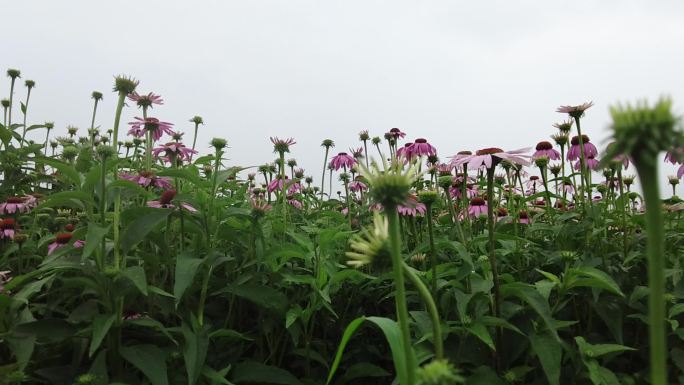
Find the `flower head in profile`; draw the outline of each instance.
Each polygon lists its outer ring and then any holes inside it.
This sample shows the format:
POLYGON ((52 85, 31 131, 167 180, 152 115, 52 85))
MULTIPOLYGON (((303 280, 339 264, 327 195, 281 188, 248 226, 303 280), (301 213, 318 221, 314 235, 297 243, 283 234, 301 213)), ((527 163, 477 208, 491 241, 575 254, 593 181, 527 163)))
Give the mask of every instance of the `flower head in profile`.
POLYGON ((172 187, 171 183, 169 178, 163 177, 157 177, 153 171, 143 170, 136 175, 129 174, 123 173, 119 175, 123 179, 129 180, 145 188, 149 187, 167 189, 171 189, 172 187))
POLYGON ((488 208, 487 203, 483 198, 479 197, 475 197, 470 200, 468 208, 468 214, 472 217, 476 218, 480 216, 487 215, 488 208))
MULTIPOLYGON (((172 202, 177 194, 176 190, 169 189, 163 192, 158 200, 147 201, 147 207, 164 208, 175 209, 176 207, 172 202)), ((190 212, 196 212, 197 210, 189 204, 184 203, 180 203, 180 208, 184 209, 190 212)))
POLYGON ((274 152, 277 153, 284 153, 288 152, 289 154, 290 146, 296 144, 296 143, 293 138, 282 139, 275 137, 270 137, 270 140, 274 146, 274 152))
POLYGON ((428 143, 426 139, 422 138, 418 138, 407 148, 407 152, 405 155, 410 158, 416 157, 427 156, 432 156, 437 154, 436 148, 429 143, 428 143))
POLYGON ((398 128, 393 128, 389 130, 389 132, 385 135, 388 136, 393 137, 395 140, 401 138, 403 138, 407 135, 398 128))
POLYGON ((499 148, 486 148, 477 151, 475 154, 461 157, 452 161, 453 166, 467 165, 470 169, 477 169, 483 166, 489 169, 494 165, 495 166, 503 160, 506 160, 512 163, 522 165, 531 165, 530 156, 524 154, 530 150, 528 149, 521 149, 509 151, 505 151, 499 148))
POLYGON ((253 217, 258 218, 262 217, 271 209, 271 205, 267 202, 261 198, 257 197, 253 197, 250 201, 251 209, 252 209, 251 213, 253 217))
MULTIPOLYGON (((579 141, 579 136, 574 136, 571 140, 571 145, 569 151, 568 149, 567 158, 568 160, 572 161, 580 159, 581 155, 581 149, 579 141)), ((589 137, 586 135, 582 135, 582 145, 584 149, 584 153, 585 157, 591 157, 595 158, 598 154, 597 148, 590 141, 589 137)))
POLYGON ((349 169, 356 165, 357 163, 356 159, 345 152, 341 152, 335 156, 331 159, 330 163, 336 172, 339 168, 349 169))
POLYGON ((575 122, 571 119, 558 123, 553 124, 553 127, 559 129, 560 133, 563 134, 567 135, 571 130, 574 123, 575 122))
POLYGON ((335 147, 335 144, 333 140, 329 139, 326 139, 322 141, 321 146, 325 147, 329 149, 330 148, 335 147))
MULTIPOLYGON (((4 202, 0 203, 0 214, 8 214, 23 213, 28 212, 31 206, 27 201, 29 199, 28 196, 12 196, 7 198, 4 202)), ((35 197, 33 200, 35 201, 35 197)))
POLYGON ((553 145, 547 141, 542 141, 537 144, 536 149, 532 157, 536 159, 544 156, 550 160, 560 160, 560 154, 557 150, 553 149, 553 145))
POLYGON ((151 117, 145 118, 135 117, 136 121, 130 122, 131 128, 127 133, 136 137, 144 137, 147 130, 150 131, 153 140, 157 141, 165 134, 173 136, 172 123, 160 121, 159 119, 151 117))
POLYGON ((5 238, 14 239, 16 233, 17 227, 16 222, 14 218, 2 218, 0 221, 0 239, 5 238))
POLYGON ((355 192, 362 192, 367 190, 368 188, 366 184, 364 182, 364 178, 360 176, 357 176, 353 181, 349 183, 349 187, 350 191, 355 192))
POLYGON ((421 216, 425 215, 426 211, 426 205, 418 201, 416 196, 410 194, 406 201, 402 204, 397 206, 397 210, 400 215, 413 217, 417 216, 421 216))
POLYGON ((593 106, 593 102, 589 102, 578 105, 573 106, 569 105, 563 105, 557 108, 556 112, 561 113, 567 113, 571 117, 577 119, 583 116, 584 112, 588 109, 593 106))
POLYGON ((153 105, 163 105, 164 102, 160 95, 157 95, 151 92, 146 95, 141 95, 135 92, 133 92, 128 95, 128 99, 136 103, 140 107, 144 108, 149 107, 153 107, 153 105))
POLYGON ((173 159, 182 161, 191 159, 192 155, 198 152, 187 147, 183 143, 177 142, 169 142, 164 145, 153 149, 152 154, 158 158, 161 153, 164 153, 166 156, 166 160, 171 164, 173 159))
POLYGON ((115 84, 113 90, 116 92, 122 93, 126 95, 130 94, 134 92, 136 87, 139 85, 139 81, 129 76, 121 75, 117 75, 119 76, 115 76, 115 84))
MULTIPOLYGON (((50 255, 57 249, 67 245, 71 240, 74 234, 67 232, 65 233, 59 233, 55 235, 53 242, 48 245, 48 255, 50 255)), ((77 240, 71 245, 75 248, 80 248, 84 246, 85 242, 81 240, 77 240)))
POLYGON ((371 263, 375 257, 388 258, 390 254, 389 233, 389 225, 386 217, 377 212, 373 212, 373 224, 370 228, 365 228, 358 233, 351 237, 349 242, 351 251, 345 253, 349 260, 348 265, 354 267, 359 267, 371 263))

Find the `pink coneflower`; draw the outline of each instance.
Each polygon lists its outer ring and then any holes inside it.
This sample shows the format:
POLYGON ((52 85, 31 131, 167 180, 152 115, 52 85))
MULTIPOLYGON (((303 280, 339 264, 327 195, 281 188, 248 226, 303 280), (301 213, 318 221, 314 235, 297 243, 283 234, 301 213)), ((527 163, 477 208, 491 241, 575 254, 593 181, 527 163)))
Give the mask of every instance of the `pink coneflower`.
POLYGON ((507 160, 512 163, 522 165, 531 165, 530 156, 523 154, 529 151, 529 149, 521 149, 510 151, 505 151, 499 148, 487 148, 479 150, 473 155, 467 155, 452 161, 455 166, 466 164, 471 169, 476 169, 484 166, 487 168, 491 168, 493 164, 495 165, 502 160, 507 160))
POLYGON ((298 200, 293 198, 289 198, 288 200, 288 204, 293 207, 299 210, 303 209, 303 205, 301 201, 298 200))
MULTIPOLYGON (((163 192, 158 200, 148 201, 147 204, 148 207, 161 208, 166 208, 173 209, 177 207, 171 203, 177 194, 176 190, 172 190, 167 190, 163 192)), ((191 212, 196 212, 196 209, 190 205, 184 203, 180 203, 180 208, 184 209, 191 212)))
POLYGON ((409 159, 410 159, 410 147, 414 144, 412 143, 405 143, 403 147, 397 149, 396 154, 397 158, 404 159, 404 160, 409 159))
POLYGON ((138 175, 120 174, 120 177, 124 179, 129 180, 145 188, 149 187, 167 189, 171 189, 172 187, 171 183, 169 178, 162 177, 158 177, 151 171, 139 171, 138 175))
POLYGON ((4 292, 5 292, 4 286, 9 282, 10 282, 12 278, 10 275, 11 271, 7 270, 8 271, 0 271, 0 294, 4 292))
POLYGON ((418 138, 407 148, 407 152, 405 155, 410 159, 414 157, 429 156, 436 155, 436 148, 427 142, 427 140, 423 138, 418 138))
POLYGON ((128 123, 132 126, 128 133, 129 134, 138 137, 144 137, 146 131, 150 131, 153 140, 158 141, 164 134, 173 135, 173 132, 171 128, 173 125, 172 123, 160 121, 159 119, 151 117, 144 119, 139 117, 135 117, 136 121, 128 123))
POLYGON ((275 137, 270 137, 270 141, 273 143, 274 147, 274 152, 278 153, 282 153, 289 152, 289 147, 295 144, 297 144, 296 143, 293 138, 282 139, 275 137))
POLYGON ((397 206, 397 212, 400 214, 398 215, 415 217, 416 215, 423 216, 426 212, 426 208, 425 204, 418 202, 418 201, 415 195, 409 195, 406 201, 402 204, 397 206))
MULTIPOLYGON (((474 197, 478 195, 478 186, 473 183, 466 183, 466 197, 469 199, 474 197)), ((461 199, 462 197, 462 185, 458 184, 456 185, 452 185, 449 189, 450 195, 451 193, 452 198, 461 199)), ((454 177, 455 181, 457 177, 454 177)))
POLYGON ((353 157, 344 152, 339 153, 331 159, 330 163, 336 171, 342 168, 347 169, 351 168, 358 163, 353 157))
POLYGON ((553 149, 553 145, 547 141, 541 141, 536 146, 536 150, 533 155, 534 160, 535 159, 543 157, 546 157, 550 160, 560 160, 560 154, 557 150, 553 149))
POLYGON ((577 118, 581 117, 584 113, 584 111, 593 106, 593 102, 587 102, 589 103, 584 103, 580 105, 572 106, 568 105, 564 105, 557 108, 556 112, 561 113, 566 113, 573 118, 577 118))
POLYGON ((48 245, 48 256, 52 254, 55 250, 68 244, 71 240, 73 236, 71 233, 58 233, 55 237, 53 242, 48 245))
POLYGON ((684 174, 684 164, 683 164, 678 168, 677 173, 677 177, 681 179, 684 174))
POLYGON ((389 130, 388 135, 393 137, 394 139, 403 138, 407 135, 398 128, 393 128, 389 130))
POLYGON ((364 157, 364 151, 363 147, 360 147, 356 149, 352 148, 349 148, 350 154, 351 152, 354 159, 358 159, 364 157))
POLYGON ((362 192, 367 190, 368 188, 366 184, 365 184, 361 181, 357 179, 355 179, 355 180, 349 183, 349 189, 353 192, 362 192))
MULTIPOLYGON (((597 160, 592 156, 588 156, 585 161, 585 166, 590 170, 595 170, 597 169, 599 165, 599 161, 597 160)), ((574 169, 578 171, 579 171, 581 166, 581 162, 579 159, 574 165, 574 169)))
POLYGON ((160 105, 164 105, 163 100, 160 95, 157 95, 151 92, 146 95, 141 95, 135 92, 128 95, 128 99, 135 102, 140 107, 152 107, 153 104, 160 105))
POLYGON ((177 142, 169 142, 164 145, 153 149, 152 154, 158 158, 160 153, 164 152, 166 154, 166 158, 169 163, 171 163, 171 160, 175 158, 182 161, 191 159, 192 155, 198 152, 187 147, 183 143, 177 142))
POLYGON ((439 176, 446 176, 451 175, 454 167, 449 164, 441 163, 443 164, 438 164, 435 168, 439 176))
POLYGON ((488 207, 485 199, 479 197, 471 198, 468 208, 468 212, 470 216, 476 218, 483 215, 487 215, 488 207))
POLYGON ((28 212, 30 208, 29 204, 27 204, 27 196, 13 196, 6 198, 5 202, 0 203, 0 214, 12 214, 19 213, 28 212))
POLYGON ((271 205, 262 199, 258 198, 253 198, 250 200, 250 204, 252 208, 252 212, 261 215, 265 214, 265 213, 271 209, 271 205))
MULTIPOLYGON (((579 144, 579 136, 574 136, 571 140, 571 145, 566 158, 570 161, 578 160, 581 156, 581 150, 579 144)), ((582 141, 584 149, 584 154, 585 158, 596 157, 598 154, 597 148, 591 143, 589 137, 586 135, 582 135, 582 141)))
POLYGON ((14 239, 15 234, 16 230, 16 223, 14 218, 4 218, 0 220, 0 238, 5 238, 14 239))
POLYGON ((565 180, 562 184, 562 190, 566 193, 570 194, 574 193, 574 187, 571 181, 569 180, 565 180))
POLYGON ((518 214, 518 222, 522 224, 528 224, 530 223, 530 219, 527 211, 523 210, 520 210, 518 214))
POLYGON ((538 176, 534 175, 529 177, 528 181, 526 183, 526 187, 530 190, 527 192, 535 193, 539 187, 542 187, 542 182, 541 180, 538 176))

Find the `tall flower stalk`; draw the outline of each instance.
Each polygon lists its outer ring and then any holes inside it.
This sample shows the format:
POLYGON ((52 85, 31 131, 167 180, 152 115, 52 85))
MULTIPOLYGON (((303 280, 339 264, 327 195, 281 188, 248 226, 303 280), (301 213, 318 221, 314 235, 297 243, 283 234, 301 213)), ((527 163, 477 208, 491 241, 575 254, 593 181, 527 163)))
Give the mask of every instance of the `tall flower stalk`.
POLYGON ((671 111, 672 100, 664 98, 651 107, 645 101, 632 105, 618 105, 611 107, 615 144, 609 147, 606 159, 611 160, 620 155, 630 156, 635 166, 641 182, 646 208, 645 216, 647 240, 646 244, 648 264, 649 298, 649 307, 648 323, 649 327, 650 369, 651 385, 667 385, 667 346, 665 316, 665 282, 664 229, 658 179, 658 156, 660 152, 680 147, 684 144, 684 137, 678 128, 679 118, 674 117, 671 111))
POLYGON ((8 119, 6 125, 9 130, 12 124, 12 116, 14 88, 16 79, 21 77, 21 71, 14 69, 7 69, 7 75, 11 80, 10 88, 9 105, 8 109, 9 109, 8 119))
POLYGON ((91 96, 94 101, 93 111, 91 121, 90 131, 91 148, 94 144, 95 134, 94 134, 96 114, 99 101, 103 99, 103 95, 102 93, 97 91, 93 91, 91 95, 91 96))
POLYGON ((21 143, 25 142, 25 138, 27 130, 27 117, 29 102, 32 90, 35 86, 35 82, 32 80, 25 80, 25 84, 27 88, 27 94, 25 103, 22 110, 23 118, 23 130, 22 134, 21 143))
POLYGON ((566 113, 572 118, 573 118, 577 127, 579 145, 580 147, 580 167, 581 197, 586 192, 588 201, 591 205, 592 200, 591 193, 591 188, 587 174, 592 172, 586 168, 586 162, 584 145, 580 122, 580 118, 584 115, 584 111, 593 106, 593 101, 575 106, 562 106, 557 109, 557 112, 566 113))
POLYGON ((189 120, 194 124, 194 130, 193 139, 192 150, 195 151, 198 128, 200 124, 204 125, 203 118, 200 116, 195 115, 192 119, 189 120))
MULTIPOLYGON (((323 165, 323 168, 321 184, 320 197, 322 201, 324 196, 325 176, 326 172, 328 163, 327 161, 329 153, 330 148, 334 147, 334 141, 330 139, 326 139, 322 142, 321 146, 325 147, 325 153, 323 165)), ((330 191, 330 194, 332 194, 332 191, 330 191)))

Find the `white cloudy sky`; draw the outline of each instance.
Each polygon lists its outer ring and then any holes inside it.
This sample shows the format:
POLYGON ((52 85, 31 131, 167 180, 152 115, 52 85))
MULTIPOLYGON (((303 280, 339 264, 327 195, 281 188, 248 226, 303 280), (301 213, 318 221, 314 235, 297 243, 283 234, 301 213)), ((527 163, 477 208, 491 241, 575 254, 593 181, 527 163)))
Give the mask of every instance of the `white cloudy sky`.
MULTIPOLYGON (((55 121, 59 130, 70 124, 86 129, 90 120, 92 90, 106 94, 97 123, 106 129, 113 124, 115 96, 111 91, 114 74, 129 74, 140 80, 139 91, 160 93, 167 102, 152 113, 191 134, 189 118, 198 113, 206 122, 197 141, 208 151, 208 141, 215 135, 229 140, 231 164, 256 165, 274 159, 268 136, 295 137, 292 155, 318 180, 322 165, 321 139, 332 138, 340 151, 359 144, 357 132, 368 128, 372 135, 381 135, 391 127, 400 127, 411 138, 426 137, 444 158, 460 150, 496 146, 509 149, 530 146, 554 133, 551 124, 564 118, 555 112, 556 106, 593 100, 597 106, 589 110, 582 127, 599 144, 607 135, 608 106, 615 102, 672 95, 678 112, 684 111, 684 54, 684 2, 673 0, 607 0, 551 1, 547 0, 419 1, 340 0, 144 1, 26 1, 4 0, 0 67, 21 69, 23 78, 37 81, 29 112, 29 122, 55 121)), ((8 79, 1 79, 0 96, 8 96, 8 79)), ((134 108, 125 109, 125 122, 138 113, 134 108)), ((23 98, 26 91, 21 87, 16 96, 23 98)), ((669 166, 664 173, 672 174, 675 169, 669 166)))

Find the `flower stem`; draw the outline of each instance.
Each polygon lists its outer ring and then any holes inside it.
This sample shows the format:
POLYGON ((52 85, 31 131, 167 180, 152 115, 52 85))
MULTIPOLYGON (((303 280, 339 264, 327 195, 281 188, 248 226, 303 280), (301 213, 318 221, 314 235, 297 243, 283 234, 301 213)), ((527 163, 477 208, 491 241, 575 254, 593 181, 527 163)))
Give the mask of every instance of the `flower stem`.
POLYGON ((320 196, 322 201, 324 196, 325 177, 327 165, 327 160, 329 152, 329 148, 330 147, 326 146, 325 153, 323 168, 320 196))
POLYGON ((90 142, 91 147, 94 147, 94 139, 95 135, 93 131, 95 122, 96 114, 99 99, 94 99, 94 105, 91 122, 91 128, 90 126, 91 131, 90 136, 91 141, 90 142))
POLYGON ((437 360, 442 360, 444 355, 443 346, 443 340, 440 320, 438 310, 435 302, 433 296, 431 296, 425 285, 410 267, 404 262, 403 267, 407 277, 417 289, 426 306, 433 325, 433 342, 435 349, 435 355, 437 360))
POLYGON ((199 306, 198 311, 198 323, 201 327, 203 325, 204 315, 204 311, 206 300, 208 288, 209 279, 213 270, 213 266, 209 265, 206 274, 203 280, 201 289, 199 306))
MULTIPOLYGON (((489 249, 489 260, 491 265, 494 295, 494 316, 498 318, 500 317, 500 289, 497 262, 495 248, 494 215, 493 198, 494 190, 493 192, 495 166, 494 165, 487 169, 487 207, 488 227, 489 249)), ((496 361, 498 370, 498 354, 500 346, 501 333, 501 329, 497 328, 495 345, 496 347, 497 357, 496 361)))
POLYGON ((426 217, 428 224, 428 229, 430 248, 430 258, 432 278, 431 285, 431 293, 433 298, 437 298, 437 272, 436 267, 437 263, 436 258, 436 253, 434 239, 433 219, 432 214, 432 203, 426 203, 426 217))
MULTIPOLYGON (((121 258, 119 245, 120 241, 120 222, 121 198, 120 194, 116 194, 114 205, 113 232, 114 260, 113 266, 117 270, 120 268, 121 258)), ((118 133, 121 115, 126 96, 126 92, 120 91, 116 109, 112 143, 116 144, 118 141, 118 133)), ((117 179, 117 168, 115 165, 114 170, 114 179, 117 179)), ((116 155, 117 159, 119 155, 117 151, 116 155)))
POLYGON ((404 282, 403 261, 400 250, 401 240, 399 225, 399 218, 396 205, 386 205, 386 211, 388 218, 388 224, 390 247, 390 251, 394 273, 395 285, 395 300, 397 319, 400 329, 403 350, 404 350, 405 363, 408 380, 408 384, 402 385, 412 385, 415 383, 416 361, 412 345, 409 327, 409 322, 405 289, 404 282))
POLYGON ((646 223, 649 289, 649 315, 648 319, 650 347, 650 367, 651 385, 667 385, 667 349, 665 321, 665 281, 664 272, 665 268, 663 223, 659 190, 657 178, 658 172, 656 163, 654 158, 652 162, 642 162, 649 164, 641 167, 637 163, 637 172, 641 181, 646 208, 645 217, 646 223))
POLYGON ((23 130, 22 134, 21 143, 23 143, 25 139, 25 137, 27 130, 26 124, 27 118, 28 108, 31 91, 32 88, 29 87, 27 93, 26 102, 24 106, 23 117, 23 130))

